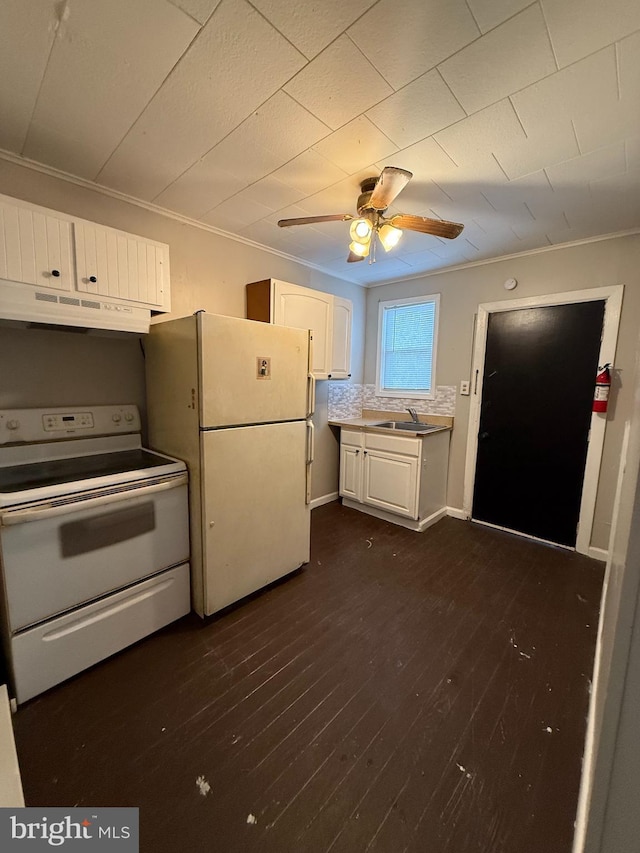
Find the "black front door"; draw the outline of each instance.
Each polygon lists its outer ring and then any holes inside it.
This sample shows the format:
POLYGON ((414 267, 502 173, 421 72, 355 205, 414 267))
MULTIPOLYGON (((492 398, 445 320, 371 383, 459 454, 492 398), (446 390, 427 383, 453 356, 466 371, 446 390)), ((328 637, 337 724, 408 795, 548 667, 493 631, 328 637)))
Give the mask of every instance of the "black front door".
POLYGON ((604 317, 605 301, 592 301, 581 303, 497 312, 489 315, 472 517, 476 519, 563 545, 575 546, 591 415, 591 409, 604 317))

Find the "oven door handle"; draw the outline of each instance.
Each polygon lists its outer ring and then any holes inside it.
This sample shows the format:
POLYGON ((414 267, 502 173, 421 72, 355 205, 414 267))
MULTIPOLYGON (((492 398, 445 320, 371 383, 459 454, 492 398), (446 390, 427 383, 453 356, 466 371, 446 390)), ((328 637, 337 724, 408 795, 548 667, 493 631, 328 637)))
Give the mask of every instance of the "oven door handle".
POLYGON ((185 474, 152 485, 125 489, 91 498, 80 499, 76 496, 54 506, 50 504, 39 507, 35 507, 5 511, 0 517, 0 526, 10 526, 73 513, 151 495, 187 484, 189 475, 185 474))

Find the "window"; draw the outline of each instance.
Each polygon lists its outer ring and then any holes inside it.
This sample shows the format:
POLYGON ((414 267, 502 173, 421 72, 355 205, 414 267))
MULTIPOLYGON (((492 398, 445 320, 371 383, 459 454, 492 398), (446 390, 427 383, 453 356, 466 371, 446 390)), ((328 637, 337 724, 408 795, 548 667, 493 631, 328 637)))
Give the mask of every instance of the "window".
POLYGON ((379 302, 377 394, 381 396, 396 396, 422 398, 433 398, 435 394, 435 369, 439 298, 439 294, 423 297, 379 302))

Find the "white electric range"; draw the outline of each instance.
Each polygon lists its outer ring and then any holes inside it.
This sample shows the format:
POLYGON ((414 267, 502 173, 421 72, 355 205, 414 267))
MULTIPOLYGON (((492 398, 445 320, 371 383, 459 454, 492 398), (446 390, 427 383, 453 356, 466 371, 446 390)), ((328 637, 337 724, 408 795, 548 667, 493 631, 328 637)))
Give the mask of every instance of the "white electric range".
POLYGON ((17 700, 21 703, 190 612, 187 471, 184 462, 142 448, 139 413, 134 405, 36 409, 0 410, 0 550, 4 599, 3 632, 17 700))

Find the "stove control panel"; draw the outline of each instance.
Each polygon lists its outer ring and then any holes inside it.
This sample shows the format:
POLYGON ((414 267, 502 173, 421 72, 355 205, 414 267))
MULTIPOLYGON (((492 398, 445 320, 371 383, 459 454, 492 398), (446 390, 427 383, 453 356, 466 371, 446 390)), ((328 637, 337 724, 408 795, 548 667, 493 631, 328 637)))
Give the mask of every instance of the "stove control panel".
POLYGON ((64 431, 71 429, 77 429, 86 430, 94 427, 94 420, 91 412, 85 412, 81 413, 44 414, 42 418, 43 429, 47 432, 64 431))
POLYGON ((138 410, 135 405, 119 405, 115 406, 94 406, 74 408, 22 409, 0 410, 0 445, 12 443, 32 443, 73 438, 87 438, 140 432, 141 424, 138 410))

